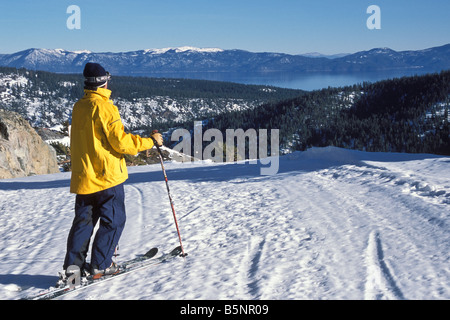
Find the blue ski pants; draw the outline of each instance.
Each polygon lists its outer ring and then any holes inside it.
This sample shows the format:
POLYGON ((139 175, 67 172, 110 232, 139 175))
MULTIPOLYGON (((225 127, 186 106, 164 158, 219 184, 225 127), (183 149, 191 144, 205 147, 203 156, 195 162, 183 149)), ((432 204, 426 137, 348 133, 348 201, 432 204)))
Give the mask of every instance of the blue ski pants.
POLYGON ((85 195, 76 195, 75 208, 75 215, 67 242, 67 251, 63 267, 65 271, 69 265, 77 265, 82 269, 85 265, 87 254, 94 229, 98 221, 100 221, 92 246, 91 259, 90 265, 100 270, 105 269, 111 265, 114 252, 125 225, 126 217, 124 188, 123 183, 114 187, 91 194, 85 195))

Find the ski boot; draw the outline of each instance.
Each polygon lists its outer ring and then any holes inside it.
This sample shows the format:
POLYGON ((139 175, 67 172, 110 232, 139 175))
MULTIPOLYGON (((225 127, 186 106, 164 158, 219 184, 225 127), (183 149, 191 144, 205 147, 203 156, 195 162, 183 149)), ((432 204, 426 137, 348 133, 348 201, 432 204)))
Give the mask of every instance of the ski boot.
POLYGON ((119 272, 120 270, 118 265, 114 262, 112 262, 112 264, 108 268, 101 270, 98 269, 94 267, 91 270, 92 278, 95 280, 100 278, 104 276, 113 275, 119 272))
POLYGON ((59 278, 55 286, 57 288, 61 288, 67 286, 69 280, 73 285, 74 283, 79 284, 78 281, 79 278, 80 282, 86 281, 86 279, 90 274, 91 266, 87 263, 85 263, 81 269, 77 266, 73 265, 74 266, 70 266, 65 270, 58 272, 59 278))

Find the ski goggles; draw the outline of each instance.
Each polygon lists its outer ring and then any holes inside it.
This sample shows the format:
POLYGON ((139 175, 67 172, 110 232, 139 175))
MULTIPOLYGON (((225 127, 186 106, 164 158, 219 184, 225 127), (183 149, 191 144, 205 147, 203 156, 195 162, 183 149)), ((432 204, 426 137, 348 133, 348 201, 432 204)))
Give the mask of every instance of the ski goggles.
POLYGON ((85 77, 85 81, 89 83, 100 83, 108 81, 112 80, 111 79, 111 74, 108 72, 107 71, 105 76, 93 77, 85 77))

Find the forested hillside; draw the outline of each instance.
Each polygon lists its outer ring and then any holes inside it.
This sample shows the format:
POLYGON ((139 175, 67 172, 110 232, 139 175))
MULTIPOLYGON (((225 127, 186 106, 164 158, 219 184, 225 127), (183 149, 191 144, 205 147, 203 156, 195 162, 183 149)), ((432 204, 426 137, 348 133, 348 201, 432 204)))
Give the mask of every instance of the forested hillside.
POLYGON ((449 122, 450 94, 450 70, 437 74, 402 78, 372 83, 365 83, 342 88, 331 88, 310 92, 296 98, 274 103, 268 103, 254 109, 237 112, 228 112, 215 117, 203 129, 216 128, 224 132, 228 128, 241 128, 245 130, 251 128, 279 129, 281 148, 286 151, 301 150, 314 146, 332 146, 369 151, 450 154, 449 122))
MULTIPOLYGON (((276 101, 301 95, 304 91, 279 88, 269 86, 245 85, 233 83, 199 80, 138 77, 122 77, 113 75, 109 88, 113 91, 111 97, 119 109, 125 126, 130 130, 152 127, 157 123, 165 123, 173 121, 189 121, 194 118, 213 116, 228 110, 243 110, 255 107, 269 101, 276 101)), ((34 127, 51 127, 62 123, 70 119, 73 105, 83 94, 84 80, 82 74, 60 74, 22 69, 0 67, 0 108, 17 112, 30 121, 34 127)))

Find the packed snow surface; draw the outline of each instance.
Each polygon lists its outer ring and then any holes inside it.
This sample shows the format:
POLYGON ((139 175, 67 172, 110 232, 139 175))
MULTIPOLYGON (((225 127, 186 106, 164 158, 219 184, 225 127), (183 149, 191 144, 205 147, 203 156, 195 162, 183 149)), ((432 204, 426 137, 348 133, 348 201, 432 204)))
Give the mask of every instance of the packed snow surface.
MULTIPOLYGON (((450 299, 450 157, 416 154, 367 153, 330 147, 313 149, 281 157, 278 174, 270 176, 260 175, 261 164, 196 162, 192 163, 166 163, 166 169, 187 257, 134 273, 65 295, 61 299, 354 299, 450 299)), ((62 267, 67 237, 74 213, 74 195, 69 194, 70 172, 0 181, 0 299, 16 299, 38 292, 54 284, 62 267)), ((125 184, 128 220, 120 245, 119 262, 132 258, 155 246, 166 253, 179 244, 160 164, 129 168, 129 179, 125 184)))

